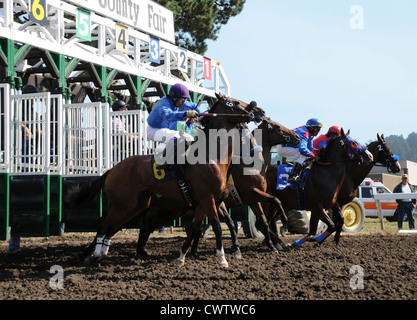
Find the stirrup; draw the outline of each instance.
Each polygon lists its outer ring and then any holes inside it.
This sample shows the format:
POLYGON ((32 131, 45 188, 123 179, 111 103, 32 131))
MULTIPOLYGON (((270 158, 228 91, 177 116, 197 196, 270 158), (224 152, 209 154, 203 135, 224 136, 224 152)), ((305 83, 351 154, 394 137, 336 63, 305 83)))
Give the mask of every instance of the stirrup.
POLYGON ((293 184, 301 184, 302 180, 299 175, 295 175, 297 176, 288 177, 288 178, 287 182, 293 184))
POLYGON ((171 164, 165 163, 163 164, 157 164, 155 168, 158 170, 165 170, 172 169, 175 165, 176 164, 171 164))

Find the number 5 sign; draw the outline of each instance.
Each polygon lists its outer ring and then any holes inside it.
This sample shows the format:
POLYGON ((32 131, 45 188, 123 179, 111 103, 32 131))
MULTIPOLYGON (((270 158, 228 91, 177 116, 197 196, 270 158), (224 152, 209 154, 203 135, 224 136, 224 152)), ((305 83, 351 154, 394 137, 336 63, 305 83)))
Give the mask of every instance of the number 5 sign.
POLYGON ((87 11, 79 8, 77 10, 77 23, 76 34, 78 38, 83 39, 87 41, 91 41, 91 31, 90 12, 87 11))
POLYGON ((31 0, 29 6, 30 4, 30 21, 32 21, 40 24, 41 25, 47 25, 47 17, 46 0, 31 0))
POLYGON ((203 75, 203 79, 210 80, 211 80, 211 59, 204 57, 204 61, 203 62, 204 66, 203 75))

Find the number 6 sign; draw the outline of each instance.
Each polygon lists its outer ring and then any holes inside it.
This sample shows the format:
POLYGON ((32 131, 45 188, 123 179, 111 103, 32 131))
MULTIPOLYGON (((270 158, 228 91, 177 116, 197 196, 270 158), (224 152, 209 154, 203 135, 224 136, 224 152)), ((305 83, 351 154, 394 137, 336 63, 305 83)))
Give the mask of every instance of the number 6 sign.
POLYGON ((33 21, 40 24, 41 25, 47 25, 47 15, 46 4, 46 0, 34 0, 30 1, 30 21, 33 21))

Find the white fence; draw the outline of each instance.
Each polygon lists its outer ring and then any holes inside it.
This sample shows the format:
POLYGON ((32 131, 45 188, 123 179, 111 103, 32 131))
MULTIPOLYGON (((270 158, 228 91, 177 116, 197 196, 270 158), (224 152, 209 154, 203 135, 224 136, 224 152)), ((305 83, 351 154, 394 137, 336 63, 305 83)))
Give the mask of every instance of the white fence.
POLYGON ((6 172, 14 174, 44 174, 77 175, 100 175, 122 160, 133 155, 152 154, 154 147, 154 143, 147 140, 146 131, 147 112, 143 110, 111 112, 108 104, 99 102, 78 104, 63 104, 62 95, 49 95, 51 93, 11 94, 8 84, 1 84, 0 89, 0 137, 2 142, 0 149, 0 172, 6 172))
MULTIPOLYGON (((381 230, 384 230, 383 215, 382 216, 381 200, 390 200, 411 199, 417 199, 417 193, 386 193, 382 194, 374 194, 373 197, 375 199, 376 207, 380 221, 381 226, 381 230)), ((414 233, 417 231, 414 231, 402 230, 401 233, 414 233)))

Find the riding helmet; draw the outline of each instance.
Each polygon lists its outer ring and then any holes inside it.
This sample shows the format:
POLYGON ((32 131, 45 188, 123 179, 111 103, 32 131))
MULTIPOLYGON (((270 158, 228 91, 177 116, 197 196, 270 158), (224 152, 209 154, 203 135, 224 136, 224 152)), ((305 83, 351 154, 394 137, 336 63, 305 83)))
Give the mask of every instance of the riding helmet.
POLYGON ((188 89, 186 86, 179 83, 178 83, 174 85, 173 85, 170 90, 169 93, 169 97, 174 98, 183 98, 187 99, 190 98, 190 94, 188 89))
POLYGON ((114 101, 112 105, 112 109, 113 111, 117 111, 119 110, 127 104, 122 100, 117 100, 115 101, 114 101))
POLYGON ((333 126, 331 127, 330 127, 328 132, 329 134, 332 133, 340 135, 341 133, 341 128, 338 126, 333 126))
POLYGON ((24 86, 23 85, 22 92, 24 94, 33 93, 37 93, 38 91, 36 87, 32 85, 28 84, 24 86))
POLYGON ((316 118, 312 118, 308 120, 306 124, 307 127, 317 128, 321 128, 322 127, 322 123, 316 118))

